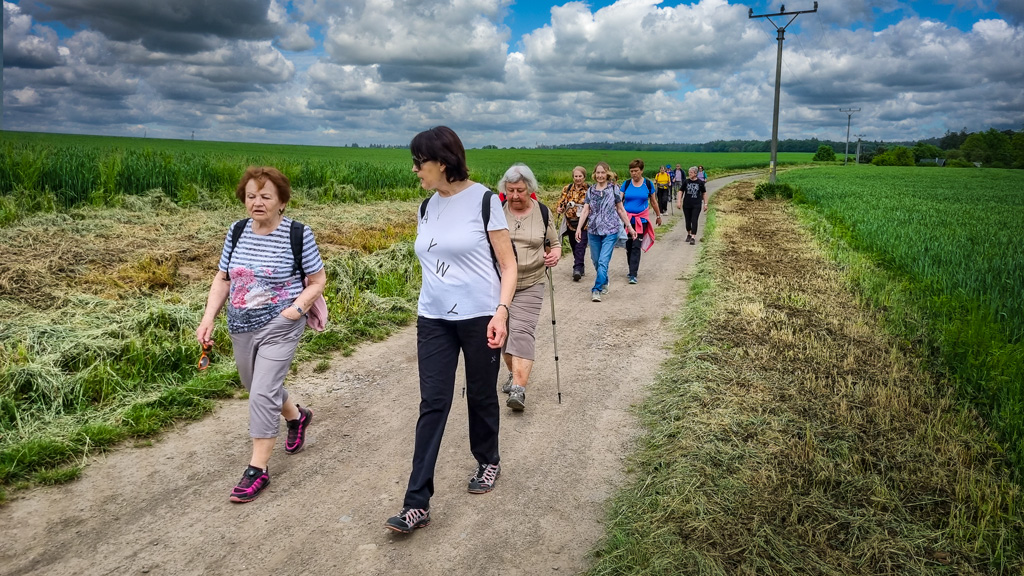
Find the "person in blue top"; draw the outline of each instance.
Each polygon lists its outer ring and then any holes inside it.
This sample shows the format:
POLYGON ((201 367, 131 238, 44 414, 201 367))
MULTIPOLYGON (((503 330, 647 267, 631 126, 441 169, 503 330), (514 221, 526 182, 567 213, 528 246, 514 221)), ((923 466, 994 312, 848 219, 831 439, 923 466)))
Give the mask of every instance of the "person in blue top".
POLYGON ((649 212, 652 208, 656 216, 655 221, 660 227, 662 220, 658 200, 654 192, 654 185, 643 175, 644 163, 641 159, 634 159, 629 165, 630 179, 625 182, 620 189, 623 194, 623 206, 638 237, 627 239, 626 245, 629 284, 636 284, 638 280, 638 271, 642 252, 646 252, 654 244, 654 230, 650 222, 649 212))

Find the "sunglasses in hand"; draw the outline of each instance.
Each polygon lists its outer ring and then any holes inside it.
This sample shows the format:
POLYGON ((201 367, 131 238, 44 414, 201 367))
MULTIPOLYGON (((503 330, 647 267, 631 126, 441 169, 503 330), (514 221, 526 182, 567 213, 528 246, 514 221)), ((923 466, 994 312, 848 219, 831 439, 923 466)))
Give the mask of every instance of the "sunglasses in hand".
POLYGON ((202 348, 202 352, 197 365, 199 370, 206 370, 210 363, 210 357, 209 355, 212 350, 213 346, 212 344, 204 344, 202 348))

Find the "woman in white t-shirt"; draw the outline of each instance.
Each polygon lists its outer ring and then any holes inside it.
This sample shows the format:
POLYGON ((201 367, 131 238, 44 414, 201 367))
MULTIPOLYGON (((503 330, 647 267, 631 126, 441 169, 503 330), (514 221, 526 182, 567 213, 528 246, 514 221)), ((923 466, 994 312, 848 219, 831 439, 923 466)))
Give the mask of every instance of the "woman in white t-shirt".
POLYGON ((421 398, 411 475, 401 511, 386 521, 386 528, 405 534, 430 523, 429 501, 434 491, 434 470, 445 426, 454 396, 456 370, 460 351, 464 357, 471 452, 479 465, 469 481, 468 491, 476 495, 491 491, 500 472, 498 445, 499 407, 496 388, 501 348, 505 341, 510 303, 516 287, 517 267, 504 212, 498 197, 482 185, 469 180, 464 148, 455 132, 442 125, 417 134, 410 143, 414 169, 424 189, 437 191, 420 207, 415 250, 422 269, 422 282, 418 305, 417 348, 421 398))

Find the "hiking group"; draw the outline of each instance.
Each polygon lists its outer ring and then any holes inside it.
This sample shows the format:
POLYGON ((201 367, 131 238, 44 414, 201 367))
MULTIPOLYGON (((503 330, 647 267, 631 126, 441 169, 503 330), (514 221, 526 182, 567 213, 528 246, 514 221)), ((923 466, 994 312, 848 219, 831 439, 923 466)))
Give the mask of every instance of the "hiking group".
MULTIPOLYGON (((509 372, 501 390, 509 395, 505 404, 514 411, 526 410, 526 390, 535 359, 535 338, 546 285, 551 290, 552 270, 561 259, 562 237, 566 235, 573 255, 572 279, 578 282, 585 274, 584 256, 589 245, 595 277, 590 299, 599 303, 609 290, 608 268, 617 243, 624 238, 630 285, 638 282, 640 258, 653 244, 672 190, 677 191, 676 204, 684 213, 689 243, 694 244, 700 211, 707 208, 702 168, 693 167, 684 181, 679 164, 670 176, 670 166, 660 167, 654 183, 643 176, 644 162, 638 158, 629 164, 630 178, 620 186, 607 162, 597 162, 589 186, 585 167, 576 166, 556 205, 555 216, 536 196, 539 186, 532 169, 520 163, 510 167, 497 184, 498 198, 486 186, 470 180, 463 144, 455 132, 442 125, 417 134, 411 142, 412 168, 423 188, 434 193, 420 204, 414 249, 423 273, 417 309, 417 356, 420 396, 411 471, 401 510, 384 523, 391 530, 405 534, 429 524, 435 468, 454 393, 460 353, 464 361, 470 449, 478 465, 466 488, 472 494, 490 493, 501 472, 498 438, 500 412, 497 393, 498 368, 503 362, 509 372)), ((322 330, 326 319, 322 296, 327 277, 312 229, 283 215, 292 192, 287 177, 273 167, 250 167, 242 177, 235 192, 249 215, 229 227, 196 338, 204 349, 199 369, 207 366, 206 350, 212 346, 216 316, 226 303, 228 329, 240 378, 249 394, 249 432, 253 442, 250 461, 228 499, 240 503, 253 501, 270 484, 269 463, 283 417, 286 424, 285 454, 300 452, 314 414, 285 390, 284 383, 305 325, 322 330)))

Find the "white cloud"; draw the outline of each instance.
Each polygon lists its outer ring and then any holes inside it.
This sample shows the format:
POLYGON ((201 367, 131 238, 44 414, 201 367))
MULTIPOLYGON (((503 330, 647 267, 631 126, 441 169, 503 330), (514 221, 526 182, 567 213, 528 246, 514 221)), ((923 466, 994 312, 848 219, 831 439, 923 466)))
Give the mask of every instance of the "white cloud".
MULTIPOLYGON (((180 137, 195 129, 198 136, 332 144, 405 142, 418 130, 437 124, 455 125, 468 145, 497 144, 502 146, 596 140, 701 142, 716 139, 766 139, 770 136, 776 53, 775 30, 766 20, 747 18, 747 5, 711 0, 676 5, 664 0, 623 0, 594 11, 582 1, 552 6, 549 23, 515 39, 503 22, 516 5, 509 0, 190 0, 156 5, 132 0, 27 0, 4 3, 5 128, 20 129, 123 132, 147 125, 180 137), (47 22, 61 22, 74 33, 62 39, 47 22)), ((1024 32, 1017 17, 979 21, 968 31, 914 16, 913 1, 854 0, 820 4, 818 14, 801 16, 787 32, 784 56, 780 137, 844 138, 847 118, 837 108, 860 107, 854 129, 877 138, 910 139, 940 134, 947 128, 1019 127, 1024 117, 1024 32), (887 28, 874 23, 875 18, 912 15, 887 28)), ((978 0, 1009 14, 1016 5, 998 0, 978 0)), ((754 12, 778 10, 762 0, 754 12)))

